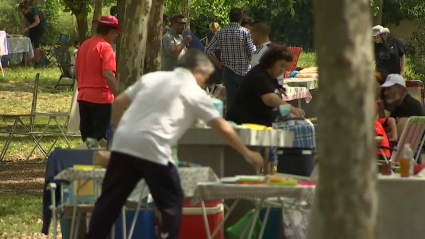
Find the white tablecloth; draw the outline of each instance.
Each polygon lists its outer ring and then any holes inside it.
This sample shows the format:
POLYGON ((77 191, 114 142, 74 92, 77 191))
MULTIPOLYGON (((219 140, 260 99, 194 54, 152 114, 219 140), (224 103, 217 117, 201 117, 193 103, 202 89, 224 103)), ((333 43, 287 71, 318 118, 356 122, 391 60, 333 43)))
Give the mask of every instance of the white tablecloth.
POLYGON ((286 96, 284 95, 282 96, 284 101, 290 101, 300 99, 304 99, 308 104, 312 100, 312 96, 307 87, 285 87, 286 91, 286 93, 285 91, 286 96))
POLYGON ((11 38, 7 38, 8 46, 8 54, 27 53, 29 54, 29 57, 34 57, 34 53, 30 38, 26 37, 9 37, 11 38))
POLYGON ((316 78, 288 78, 284 79, 284 84, 288 84, 289 86, 298 87, 305 87, 309 90, 310 90, 318 88, 318 79, 316 78))

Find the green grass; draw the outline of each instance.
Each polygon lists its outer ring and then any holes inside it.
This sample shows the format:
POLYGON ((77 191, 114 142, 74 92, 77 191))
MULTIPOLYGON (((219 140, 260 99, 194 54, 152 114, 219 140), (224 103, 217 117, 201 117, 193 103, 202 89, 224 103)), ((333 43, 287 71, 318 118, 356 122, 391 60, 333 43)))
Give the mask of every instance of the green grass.
POLYGON ((22 237, 33 238, 41 235, 42 220, 40 219, 41 211, 42 199, 41 195, 17 194, 2 194, 0 196, 0 238, 13 238, 22 237))
MULTIPOLYGON (((39 88, 37 104, 37 112, 69 112, 71 107, 72 92, 65 88, 55 89, 54 87, 60 75, 59 68, 46 68, 18 67, 11 68, 6 68, 6 78, 0 78, 0 114, 26 114, 30 113, 34 84, 34 80, 36 73, 41 73, 39 84, 39 88)), ((10 146, 5 158, 6 161, 17 161, 25 159, 31 151, 34 145, 32 139, 28 136, 15 136, 10 146)), ((7 120, 0 118, 0 148, 4 147, 8 135, 3 131, 10 130, 13 124, 13 120, 7 120)), ((48 121, 47 117, 39 117, 35 119, 36 130, 42 130, 48 121)), ((47 150, 52 145, 56 137, 48 137, 40 144, 47 150)), ((54 147, 67 147, 66 142, 62 138, 54 147)), ((37 149, 31 158, 42 158, 41 152, 37 149)), ((72 146, 76 146, 79 142, 79 139, 74 137, 70 139, 72 146)), ((52 127, 50 131, 60 132, 57 127, 52 127)), ((58 119, 59 123, 63 125, 66 119, 58 119)), ((24 123, 29 124, 29 118, 24 118, 24 123)), ((56 125, 52 121, 51 125, 56 125)))
POLYGON ((316 54, 313 52, 302 52, 301 54, 297 65, 301 67, 316 66, 316 54))

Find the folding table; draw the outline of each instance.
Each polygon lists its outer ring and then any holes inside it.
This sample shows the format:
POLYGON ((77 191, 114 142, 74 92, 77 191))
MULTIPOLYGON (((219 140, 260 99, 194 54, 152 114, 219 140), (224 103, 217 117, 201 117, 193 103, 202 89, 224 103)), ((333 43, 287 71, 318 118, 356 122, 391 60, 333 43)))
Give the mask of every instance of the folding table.
POLYGON ((306 225, 308 222, 309 211, 308 206, 312 204, 315 186, 280 186, 258 185, 242 185, 234 184, 212 183, 198 183, 192 203, 201 203, 203 211, 204 221, 208 239, 212 239, 223 225, 233 210, 240 200, 249 200, 255 202, 255 212, 248 225, 242 234, 240 238, 251 238, 254 230, 255 223, 260 211, 263 206, 267 208, 264 221, 258 238, 261 239, 263 235, 271 207, 276 204, 280 206, 282 210, 282 214, 287 216, 290 222, 294 225, 291 215, 288 210, 296 210, 303 213, 303 219, 301 225, 295 233, 295 238, 302 238, 305 233, 306 225), (230 207, 226 206, 227 211, 223 220, 219 226, 211 234, 209 227, 204 201, 209 200, 225 200, 228 199, 236 199, 230 207), (249 227, 249 232, 248 237, 245 237, 248 229, 249 227))

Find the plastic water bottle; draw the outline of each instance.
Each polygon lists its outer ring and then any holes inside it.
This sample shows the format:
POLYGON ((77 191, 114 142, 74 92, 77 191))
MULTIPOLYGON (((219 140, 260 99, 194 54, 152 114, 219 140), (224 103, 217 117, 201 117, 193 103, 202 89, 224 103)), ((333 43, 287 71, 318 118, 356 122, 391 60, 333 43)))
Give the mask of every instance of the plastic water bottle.
POLYGON ((86 144, 89 149, 97 149, 101 148, 97 140, 92 138, 87 138, 85 141, 86 144))
POLYGON ((218 111, 221 117, 223 117, 223 102, 220 100, 216 98, 212 98, 212 102, 215 107, 218 111))

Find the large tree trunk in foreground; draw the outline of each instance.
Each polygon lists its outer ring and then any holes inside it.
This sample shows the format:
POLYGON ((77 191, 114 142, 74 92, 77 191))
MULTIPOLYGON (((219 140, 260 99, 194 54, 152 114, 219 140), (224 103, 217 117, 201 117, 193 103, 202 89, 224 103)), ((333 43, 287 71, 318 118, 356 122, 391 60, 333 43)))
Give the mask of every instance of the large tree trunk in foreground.
POLYGON ((122 24, 123 29, 123 33, 120 40, 120 53, 118 57, 117 74, 118 88, 119 92, 123 91, 134 83, 143 72, 147 35, 147 27, 152 4, 152 0, 124 0, 125 11, 125 18, 122 24))
POLYGON ((184 14, 187 20, 187 22, 186 29, 190 30, 190 0, 183 0, 183 16, 184 14))
POLYGON ((378 12, 376 16, 374 16, 373 21, 373 25, 381 25, 382 23, 383 6, 383 4, 384 0, 373 0, 375 1, 375 5, 379 8, 378 12))
POLYGON ((375 180, 377 173, 374 136, 374 87, 371 24, 370 0, 314 0, 315 22, 315 45, 319 68, 319 87, 321 92, 318 101, 319 112, 318 116, 320 121, 318 131, 321 139, 318 143, 319 161, 319 181, 316 195, 318 211, 317 215, 320 219, 320 232, 315 235, 314 239, 372 239, 375 235, 375 231, 377 208, 377 200, 375 180))
POLYGON ((163 16, 165 0, 155 0, 152 4, 148 26, 148 33, 146 51, 145 61, 144 74, 151 72, 157 71, 161 71, 161 63, 162 43, 163 21, 162 16, 163 16))
MULTIPOLYGON (((104 0, 94 0, 94 7, 93 20, 99 20, 102 15, 103 1, 104 0)), ((91 34, 92 36, 96 35, 96 27, 97 26, 93 25, 91 34)))

